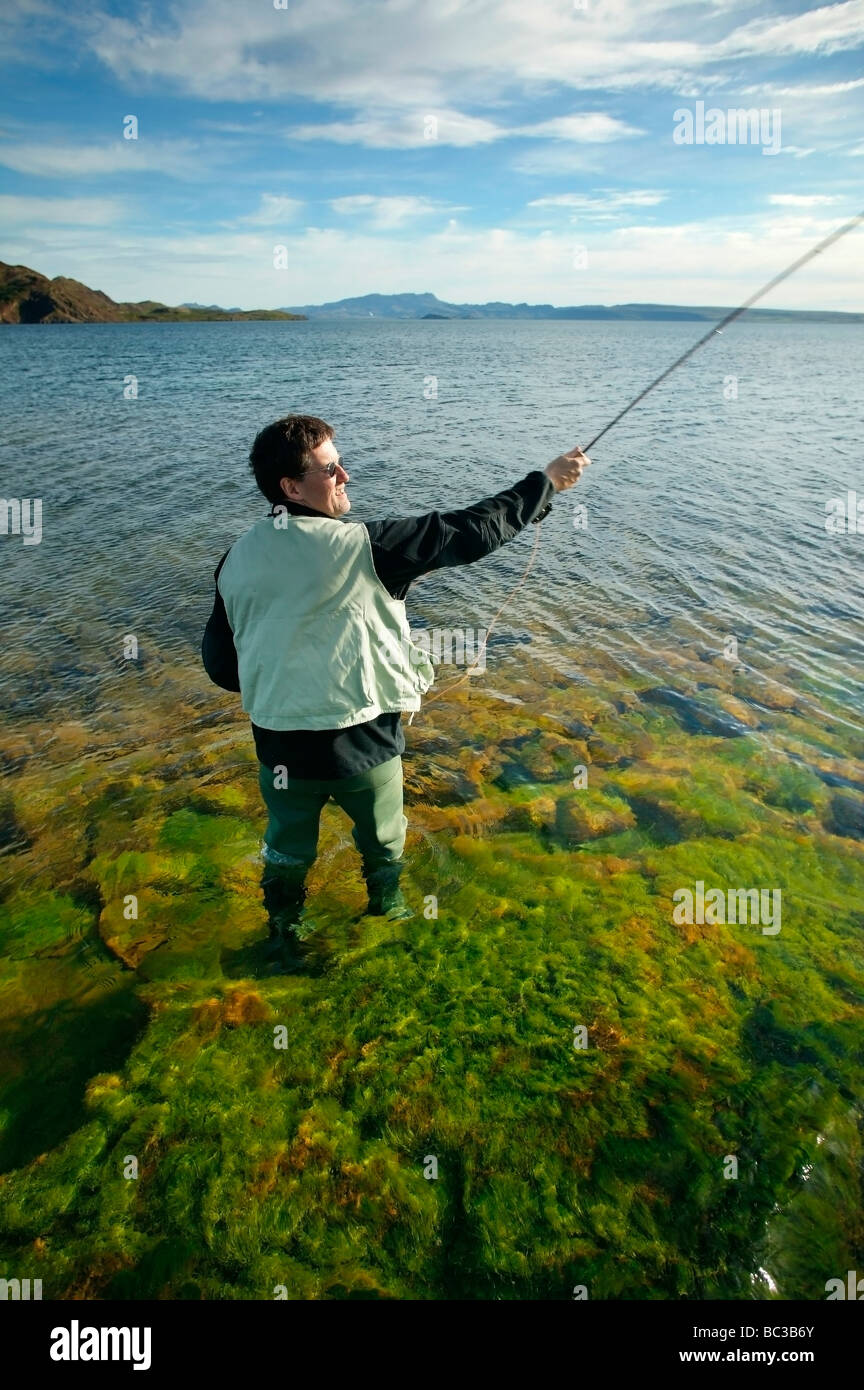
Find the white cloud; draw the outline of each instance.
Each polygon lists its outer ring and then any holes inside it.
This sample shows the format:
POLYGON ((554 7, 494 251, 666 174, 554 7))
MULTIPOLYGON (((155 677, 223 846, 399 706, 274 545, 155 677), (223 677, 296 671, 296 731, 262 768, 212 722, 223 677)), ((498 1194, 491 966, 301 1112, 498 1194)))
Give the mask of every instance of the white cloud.
POLYGON ((95 144, 62 144, 55 141, 31 142, 8 145, 0 143, 0 165, 28 175, 59 178, 79 178, 142 172, 160 172, 180 179, 201 178, 208 174, 208 163, 194 142, 189 140, 166 141, 145 139, 127 140, 119 136, 116 140, 95 144))
POLYGON ((62 198, 45 198, 36 196, 2 195, 0 199, 0 221, 9 226, 29 226, 35 224, 99 226, 118 221, 126 214, 126 208, 114 199, 62 198))
POLYGON ((808 195, 782 194, 770 195, 769 201, 772 205, 803 208, 832 204, 838 202, 838 197, 831 195, 820 195, 816 194, 808 195))
POLYGON ((416 196, 377 196, 366 194, 343 196, 330 201, 330 207, 339 214, 346 216, 362 216, 368 219, 371 226, 383 229, 395 228, 417 218, 450 211, 462 210, 447 204, 416 196))
POLYGON ((265 133, 272 136, 273 131, 269 126, 265 127, 259 122, 249 122, 214 120, 207 118, 200 118, 193 123, 199 128, 223 134, 250 135, 258 137, 265 133))
POLYGON ((652 190, 634 190, 627 192, 616 192, 602 189, 597 195, 575 194, 565 194, 549 196, 532 200, 528 203, 528 207, 560 207, 574 210, 582 215, 600 219, 611 218, 634 207, 649 207, 658 205, 666 199, 667 195, 663 192, 652 190))
POLYGON ((236 0, 178 0, 167 15, 144 7, 132 17, 110 13, 88 15, 87 31, 91 48, 122 83, 153 79, 205 100, 269 102, 300 98, 362 109, 380 108, 383 92, 390 107, 448 108, 455 103, 476 106, 506 98, 516 86, 541 90, 645 86, 681 89, 716 65, 761 55, 828 54, 858 48, 864 43, 864 0, 846 0, 800 14, 763 17, 740 24, 736 6, 705 0, 606 0, 582 11, 557 0, 471 0, 401 0, 369 0, 361 6, 354 0, 294 0, 284 11, 267 4, 237 7, 236 0))
POLYGON ((602 113, 582 113, 552 119, 533 125, 516 128, 512 133, 539 138, 591 143, 602 143, 631 136, 645 134, 643 130, 602 113))
POLYGON ((771 83, 757 84, 742 89, 741 95, 761 94, 767 97, 786 97, 807 98, 839 95, 864 87, 864 77, 846 81, 818 84, 796 84, 783 86, 771 83))
POLYGON ((354 143, 377 148, 411 148, 436 145, 470 146, 517 137, 579 143, 603 143, 643 134, 642 130, 605 113, 594 112, 577 113, 527 125, 508 126, 468 116, 453 110, 407 112, 395 110, 354 120, 289 127, 285 132, 288 138, 305 141, 329 141, 345 144, 354 143))
POLYGON ((0 50, 5 68, 14 60, 26 64, 31 71, 59 66, 47 55, 44 37, 46 20, 54 38, 67 27, 65 14, 48 0, 4 0, 0 13, 0 50))
POLYGON ((304 201, 281 195, 262 194, 258 209, 254 213, 238 219, 242 223, 265 226, 275 226, 287 220, 294 220, 304 205, 304 201))
POLYGON ((687 42, 629 40, 637 15, 648 30, 656 13, 675 10, 674 0, 653 0, 651 7, 624 0, 580 13, 568 6, 541 0, 528 7, 515 0, 475 0, 471 5, 410 0, 399 5, 377 0, 359 6, 352 0, 296 0, 283 11, 266 4, 237 8, 236 0, 211 0, 204 8, 192 0, 181 0, 166 17, 145 9, 131 18, 108 13, 93 16, 89 38, 93 50, 121 81, 151 77, 208 100, 275 101, 298 97, 366 108, 379 106, 385 92, 388 106, 446 108, 469 92, 474 103, 499 97, 517 81, 584 87, 590 78, 695 60, 700 46, 687 42))
POLYGON ((796 15, 779 18, 758 18, 734 32, 716 48, 717 54, 766 55, 770 56, 819 53, 828 54, 864 46, 864 0, 845 0, 845 3, 828 5, 796 15))
POLYGON ((410 148, 437 145, 463 147, 489 143, 507 135, 508 131, 488 120, 468 116, 452 109, 428 111, 422 109, 412 112, 397 110, 368 114, 359 119, 324 123, 310 123, 289 127, 283 133, 290 139, 304 141, 325 141, 343 144, 359 144, 373 148, 410 148))

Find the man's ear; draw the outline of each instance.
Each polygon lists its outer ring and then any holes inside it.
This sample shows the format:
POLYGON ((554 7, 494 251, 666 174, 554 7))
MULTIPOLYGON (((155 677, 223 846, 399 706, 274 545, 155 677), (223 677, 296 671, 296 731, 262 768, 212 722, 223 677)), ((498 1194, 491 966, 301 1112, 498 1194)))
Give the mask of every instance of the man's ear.
POLYGON ((300 500, 300 495, 297 486, 297 480, 286 476, 280 479, 280 487, 283 494, 290 500, 300 500))

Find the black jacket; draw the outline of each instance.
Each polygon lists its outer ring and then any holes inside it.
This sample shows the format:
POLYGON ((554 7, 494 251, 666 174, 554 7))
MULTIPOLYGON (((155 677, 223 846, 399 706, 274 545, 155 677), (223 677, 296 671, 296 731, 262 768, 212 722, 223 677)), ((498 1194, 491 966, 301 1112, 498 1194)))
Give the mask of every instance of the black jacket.
MULTIPOLYGON (((395 518, 366 522, 376 573, 393 597, 404 599, 413 580, 436 569, 471 563, 493 552, 531 523, 548 514, 555 489, 545 472, 536 469, 512 487, 467 508, 450 512, 431 512, 412 518, 395 518)), ((252 724, 258 758, 267 767, 285 766, 289 778, 338 778, 352 776, 404 752, 405 746, 399 712, 382 714, 369 722, 339 730, 270 731, 252 724)), ((213 610, 205 629, 201 655, 210 680, 226 690, 240 692, 237 655, 222 597, 217 586, 213 610)), ((310 508, 285 500, 286 509, 296 515, 321 515, 310 508)), ((225 552, 214 574, 216 579, 229 552, 225 552)))

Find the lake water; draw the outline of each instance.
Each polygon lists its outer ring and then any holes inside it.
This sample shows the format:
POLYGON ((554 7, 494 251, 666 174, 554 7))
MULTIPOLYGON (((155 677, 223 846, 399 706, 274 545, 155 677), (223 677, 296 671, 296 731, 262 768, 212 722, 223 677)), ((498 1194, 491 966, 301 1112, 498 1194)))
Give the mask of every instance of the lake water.
POLYGON ((328 806, 310 892, 318 975, 257 978, 248 954, 266 931, 257 854, 264 821, 250 732, 237 698, 210 685, 198 658, 218 558, 266 509, 247 467, 256 430, 289 411, 320 414, 335 427, 357 520, 469 506, 589 439, 702 331, 690 323, 376 322, 11 326, 0 331, 0 476, 4 498, 42 498, 42 542, 0 535, 4 626, 0 693, 0 1266, 7 1277, 43 1277, 45 1298, 269 1298, 278 1283, 294 1298, 569 1299, 580 1286, 594 1299, 820 1299, 860 1253, 864 1027, 864 532, 826 532, 826 504, 864 487, 864 327, 740 322, 716 338, 602 440, 580 485, 556 497, 550 517, 476 565, 424 577, 407 596, 413 627, 480 633, 535 559, 490 637, 485 669, 451 690, 463 671, 446 665, 406 735, 407 896, 418 915, 408 924, 369 918, 348 821, 328 806), (680 890, 773 894, 773 921, 676 913, 680 890), (140 1157, 140 1183, 119 1181, 129 1155, 140 1157))
MULTIPOLYGON (((262 513, 245 458, 258 427, 289 411, 319 414, 333 424, 351 476, 352 519, 461 507, 498 490, 593 434, 699 334, 692 323, 380 322, 25 326, 0 334, 3 417, 0 470, 6 496, 42 496, 44 537, 39 547, 3 540, 4 582, 13 596, 3 654, 34 677, 26 689, 7 677, 4 694, 17 711, 45 710, 96 689, 118 653, 118 634, 139 629, 143 645, 192 660, 211 598, 212 569, 232 540, 262 513), (124 380, 137 377, 138 399, 124 399, 124 380)), ((860 718, 864 688, 862 536, 825 533, 826 504, 862 482, 864 331, 857 326, 743 324, 727 329, 602 440, 585 480, 555 501, 532 573, 490 641, 489 670, 506 665, 508 644, 531 641, 533 654, 575 679, 595 665, 667 681, 669 651, 683 657, 692 680, 729 634, 736 636, 740 663, 815 701, 829 696, 832 717, 860 718), (572 526, 576 501, 588 508, 585 530, 572 526)), ((408 600, 413 623, 483 629, 526 563, 534 530, 481 564, 425 579, 408 600)))

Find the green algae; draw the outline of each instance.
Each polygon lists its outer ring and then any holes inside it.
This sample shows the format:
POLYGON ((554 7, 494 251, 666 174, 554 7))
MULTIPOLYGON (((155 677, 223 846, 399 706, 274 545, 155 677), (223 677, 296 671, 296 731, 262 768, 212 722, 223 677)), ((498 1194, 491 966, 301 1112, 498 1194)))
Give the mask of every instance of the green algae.
POLYGON ((15 826, 0 936, 3 1026, 15 1056, 0 1074, 4 1140, 0 1203, 4 1273, 42 1277, 46 1296, 64 1298, 568 1298, 579 1284, 594 1298, 689 1299, 774 1297, 756 1272, 767 1268, 780 1297, 824 1298, 824 1283, 864 1259, 859 1181, 864 1020, 864 846, 832 822, 831 791, 814 768, 861 779, 861 766, 795 702, 735 680, 730 715, 755 710, 752 737, 726 738, 690 732, 621 679, 578 689, 526 664, 493 692, 463 689, 424 710, 408 734, 406 892, 419 914, 411 923, 362 918, 365 895, 346 819, 329 806, 310 889, 322 975, 256 979, 243 971, 244 949, 266 932, 256 855, 264 823, 244 721, 225 722, 221 695, 184 697, 202 720, 160 757, 179 685, 164 672, 164 717, 154 695, 140 744, 116 750, 116 729, 68 731, 69 758, 47 774, 22 755, 8 787, 15 826), (675 923, 673 893, 695 882, 782 890, 783 930, 769 938, 755 924, 675 923), (774 698, 770 742, 760 709, 774 698), (588 767, 587 787, 573 786, 576 767, 588 767))

